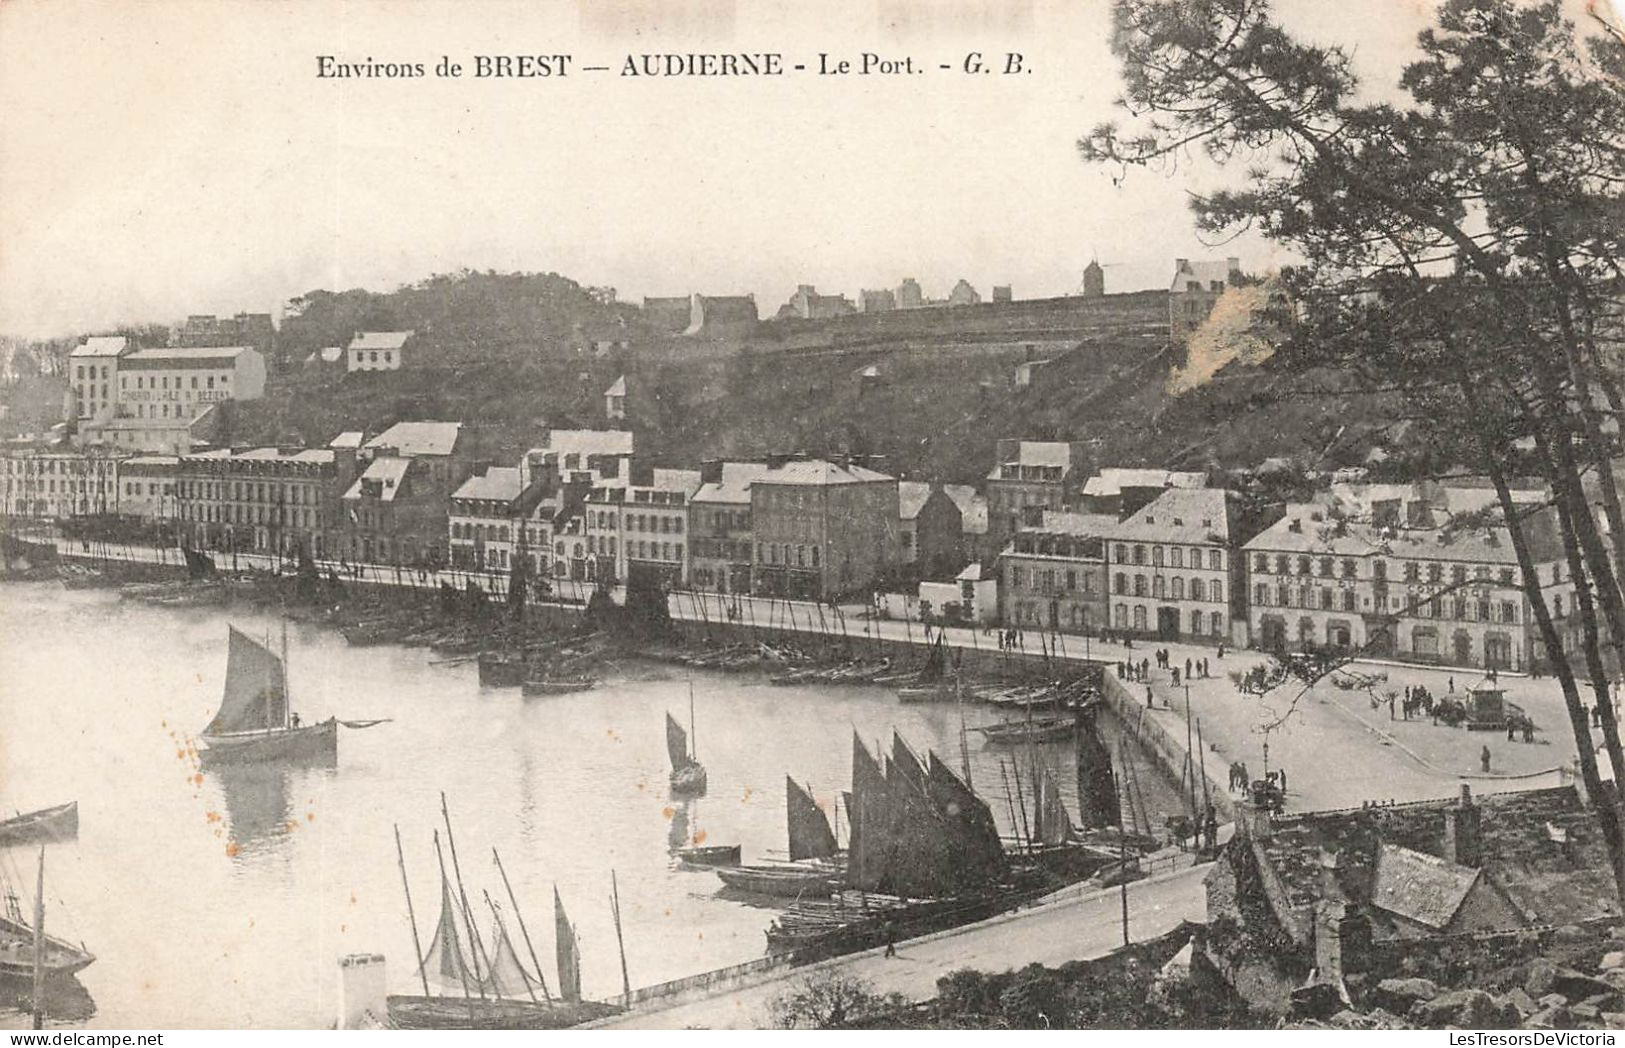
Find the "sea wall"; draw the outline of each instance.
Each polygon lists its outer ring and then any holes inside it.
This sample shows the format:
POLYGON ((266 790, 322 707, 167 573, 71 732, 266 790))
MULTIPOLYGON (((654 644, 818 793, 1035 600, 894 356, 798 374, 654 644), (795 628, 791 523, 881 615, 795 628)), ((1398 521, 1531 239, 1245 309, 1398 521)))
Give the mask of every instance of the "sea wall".
MULTIPOLYGON (((1200 784, 1203 773, 1201 759, 1189 751, 1184 743, 1147 716, 1144 703, 1113 673, 1102 673, 1101 694, 1106 705, 1170 780, 1183 785, 1193 776, 1200 784)), ((1206 768, 1207 794, 1221 818, 1232 821, 1235 816, 1233 802, 1226 787, 1221 787, 1216 777, 1219 761, 1215 760, 1206 768)))

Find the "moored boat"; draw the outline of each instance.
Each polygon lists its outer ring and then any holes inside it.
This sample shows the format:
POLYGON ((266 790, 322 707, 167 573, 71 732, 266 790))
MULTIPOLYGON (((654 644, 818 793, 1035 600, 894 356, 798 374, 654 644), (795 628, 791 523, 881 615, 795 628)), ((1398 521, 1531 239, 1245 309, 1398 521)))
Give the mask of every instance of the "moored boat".
POLYGON ((783 898, 808 898, 827 897, 840 887, 841 875, 838 868, 783 865, 754 865, 734 867, 716 867, 715 872, 727 887, 747 893, 783 898))
POLYGON ((525 679, 522 683, 522 693, 527 696, 542 696, 572 693, 594 688, 598 683, 597 679, 586 674, 576 675, 553 676, 525 679))
POLYGON ((529 671, 525 655, 521 652, 500 651, 496 652, 481 652, 478 661, 479 683, 484 687, 521 687, 525 682, 529 671))
POLYGON ((77 800, 65 804, 18 815, 0 822, 0 847, 69 840, 78 837, 78 813, 77 800))
POLYGON ((1057 741, 1070 738, 1076 730, 1072 719, 1047 719, 1030 721, 1009 722, 970 729, 981 733, 989 743, 1020 743, 1057 741))
POLYGON ((699 762, 691 741, 691 734, 694 721, 694 702, 692 682, 689 686, 690 708, 690 731, 686 732, 680 724, 667 711, 666 718, 666 729, 668 752, 672 768, 669 780, 670 793, 674 796, 696 797, 707 791, 708 777, 704 765, 699 762))
POLYGON ((465 997, 447 994, 443 995, 389 995, 386 1000, 390 1024, 399 1029, 537 1030, 570 1028, 621 1012, 621 1007, 597 1001, 535 1001, 498 998, 465 997))
POLYGON ((741 845, 726 845, 696 846, 678 848, 673 853, 681 862, 696 866, 714 867, 719 866, 739 866, 742 856, 741 845))

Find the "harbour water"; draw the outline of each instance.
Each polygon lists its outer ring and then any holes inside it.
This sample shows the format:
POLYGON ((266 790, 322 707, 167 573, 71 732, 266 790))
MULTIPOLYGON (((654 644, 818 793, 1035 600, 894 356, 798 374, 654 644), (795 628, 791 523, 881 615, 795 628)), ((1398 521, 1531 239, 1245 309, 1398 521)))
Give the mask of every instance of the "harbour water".
MULTIPOLYGON (((639 661, 620 665, 596 691, 545 698, 480 688, 473 662, 445 663, 425 648, 350 648, 335 631, 288 624, 291 704, 304 720, 392 718, 368 731, 341 730, 337 769, 200 769, 190 743, 218 705, 225 669, 228 622, 280 645, 282 625, 274 616, 239 611, 155 609, 105 591, 72 591, 44 583, 0 585, 0 808, 6 815, 78 799, 80 839, 47 850, 47 926, 51 934, 85 944, 98 958, 81 976, 99 1027, 326 1027, 337 1010, 337 957, 354 952, 383 953, 394 992, 419 992, 392 826, 401 830, 421 941, 427 949, 441 897, 433 841, 445 790, 470 903, 488 925, 484 892, 499 904, 524 955, 491 850, 499 849, 546 977, 553 979, 552 889, 556 885, 580 933, 584 992, 601 998, 620 993, 621 973, 609 901, 612 869, 619 881, 628 972, 634 988, 761 957, 773 910, 721 895, 714 874, 675 869, 668 850, 686 840, 742 845, 746 860, 784 856, 784 775, 807 784, 826 809, 850 782, 852 733, 887 749, 893 732, 961 767, 959 707, 902 704, 885 688, 772 687, 761 676, 708 674, 639 661), (669 799, 663 713, 686 720, 693 686, 697 752, 709 771, 709 794, 686 804, 669 799)), ((1007 835, 1013 826, 1000 763, 1017 755, 969 735, 971 778, 1007 835)), ((33 894, 33 853, 0 852, 0 871, 29 907, 33 894)), ((1075 810, 1075 772, 1070 744, 1038 747, 1075 810)), ((1178 810, 1175 791, 1143 765, 1140 780, 1151 812, 1178 810)), ((970 727, 1000 719, 994 710, 973 705, 963 713, 970 727)))

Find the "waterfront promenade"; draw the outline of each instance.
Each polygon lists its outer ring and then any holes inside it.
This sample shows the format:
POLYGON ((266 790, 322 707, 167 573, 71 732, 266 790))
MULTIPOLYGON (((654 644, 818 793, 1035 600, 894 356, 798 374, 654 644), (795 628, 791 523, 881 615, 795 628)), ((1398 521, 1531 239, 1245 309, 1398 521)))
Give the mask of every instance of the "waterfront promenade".
MULTIPOLYGON (((1319 810, 1357 806, 1366 801, 1404 801, 1450 796, 1466 781, 1479 793, 1556 785, 1575 755, 1559 689, 1552 680, 1503 673, 1498 685, 1536 721, 1536 742, 1507 741, 1503 733, 1479 733, 1418 720, 1391 719, 1382 694, 1422 684, 1440 697, 1482 682, 1482 673, 1468 670, 1356 661, 1347 668, 1360 676, 1387 675, 1373 690, 1343 690, 1327 679, 1310 688, 1293 682, 1264 697, 1242 694, 1228 676, 1268 661, 1263 653, 1227 648, 1221 659, 1215 646, 1141 641, 1129 646, 1076 635, 1023 633, 1020 650, 1031 658, 1044 655, 1058 662, 1096 661, 1115 679, 1117 663, 1131 659, 1153 662, 1146 682, 1123 682, 1137 705, 1149 687, 1153 706, 1144 715, 1182 748, 1188 732, 1195 764, 1214 782, 1225 783, 1230 762, 1244 762, 1252 779, 1262 778, 1266 769, 1287 772, 1286 810, 1319 810), (1172 668, 1207 659, 1211 675, 1173 685, 1171 671, 1154 668, 1154 651, 1168 650, 1172 668), (1482 749, 1491 750, 1490 772, 1482 772, 1482 749)), ((758 629, 844 637, 858 651, 865 641, 924 644, 925 636, 921 623, 870 619, 862 605, 843 606, 838 612, 812 603, 678 591, 670 596, 670 611, 674 620, 709 623, 717 629, 758 629), (729 604, 738 609, 732 622, 726 619, 729 604)), ((505 590, 506 575, 455 570, 423 574, 383 565, 348 566, 317 562, 324 575, 331 568, 350 581, 433 590, 442 582, 460 589, 471 580, 497 597, 505 590)), ((998 658, 997 633, 950 626, 941 630, 948 646, 998 658)), ((178 550, 97 544, 94 555, 137 562, 179 564, 178 550)), ((220 568, 277 570, 278 558, 252 554, 215 555, 220 568)), ((592 584, 552 579, 560 598, 581 603, 590 595, 592 584)), ((59 552, 68 559, 86 556, 79 543, 58 541, 59 552)))

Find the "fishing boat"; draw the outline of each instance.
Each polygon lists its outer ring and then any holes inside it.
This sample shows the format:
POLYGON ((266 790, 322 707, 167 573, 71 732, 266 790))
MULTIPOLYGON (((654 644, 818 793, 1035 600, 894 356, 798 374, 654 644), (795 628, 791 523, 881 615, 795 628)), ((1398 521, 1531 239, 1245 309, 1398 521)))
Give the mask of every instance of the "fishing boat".
POLYGON ((741 864, 742 850, 740 844, 728 845, 691 846, 677 848, 673 854, 683 863, 695 866, 714 867, 732 867, 741 864))
POLYGON ((384 720, 340 721, 335 717, 310 725, 300 725, 290 706, 285 669, 286 636, 284 627, 283 658, 234 627, 230 627, 227 672, 220 708, 199 737, 204 745, 199 754, 205 763, 335 762, 339 724, 354 729, 373 727, 384 720))
POLYGON ((522 693, 527 696, 542 696, 572 693, 595 688, 598 682, 597 678, 584 674, 577 674, 526 678, 522 684, 522 693))
POLYGON ((389 1025, 404 1029, 561 1029, 613 1015, 623 1009, 613 1004, 585 1000, 581 997, 579 940, 555 886, 555 948, 557 971, 557 997, 549 988, 510 883, 495 848, 492 854, 530 960, 530 968, 520 958, 501 910, 487 893, 484 897, 492 918, 490 935, 482 938, 477 932, 460 868, 448 813, 442 796, 442 807, 456 882, 455 895, 437 830, 434 839, 440 877, 441 913, 427 952, 421 951, 398 827, 396 841, 422 994, 386 996, 389 1025))
POLYGON ((66 978, 90 965, 96 958, 87 949, 46 933, 44 929, 44 852, 42 844, 40 857, 33 922, 25 920, 16 894, 9 882, 5 884, 5 913, 0 918, 0 979, 13 982, 31 980, 36 991, 42 990, 46 982, 66 978))
POLYGON ((781 898, 804 898, 827 897, 838 889, 842 880, 841 871, 833 867, 794 866, 796 865, 757 865, 734 867, 718 867, 714 870, 726 887, 742 892, 781 898))
POLYGON ((78 813, 77 800, 64 804, 16 816, 0 822, 0 847, 6 847, 74 839, 78 833, 78 813))
POLYGON ((1070 718, 1062 719, 1051 718, 1042 720, 1012 721, 970 729, 981 733, 989 743, 1016 744, 1057 741, 1072 737, 1075 730, 1074 723, 1070 718))
POLYGON ((479 681, 482 687, 521 687, 525 682, 529 671, 525 653, 521 651, 487 651, 480 654, 478 658, 479 681))
POLYGON ((667 711, 666 718, 666 731, 671 770, 669 784, 671 794, 675 796, 699 796, 707 790, 707 773, 705 768, 697 759, 691 742, 694 719, 694 703, 692 682, 689 686, 690 708, 690 731, 686 732, 680 724, 667 711))

